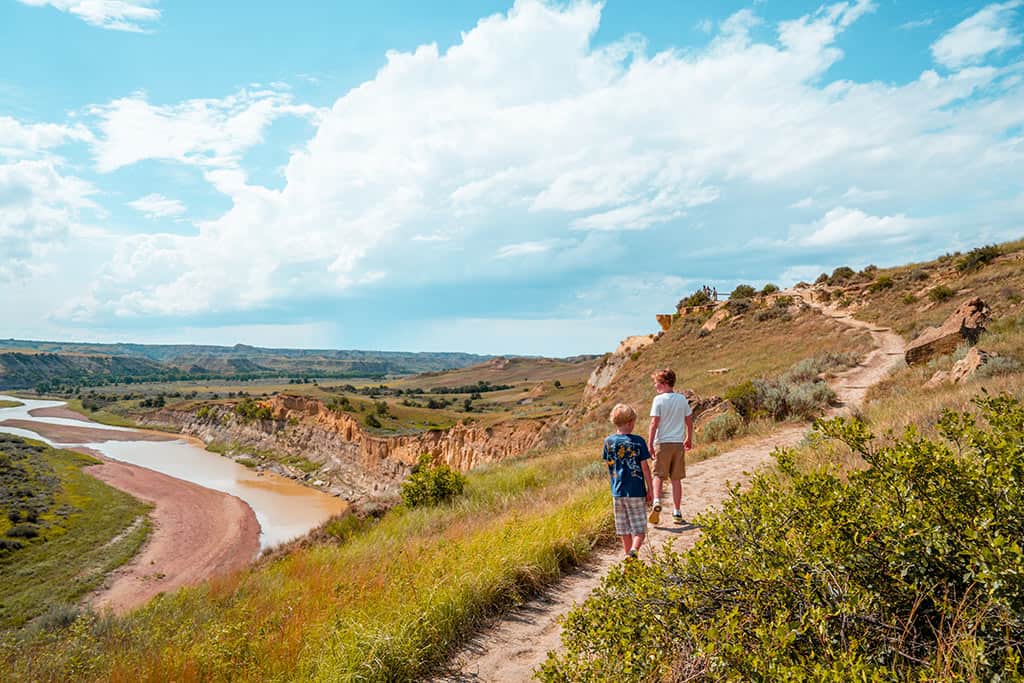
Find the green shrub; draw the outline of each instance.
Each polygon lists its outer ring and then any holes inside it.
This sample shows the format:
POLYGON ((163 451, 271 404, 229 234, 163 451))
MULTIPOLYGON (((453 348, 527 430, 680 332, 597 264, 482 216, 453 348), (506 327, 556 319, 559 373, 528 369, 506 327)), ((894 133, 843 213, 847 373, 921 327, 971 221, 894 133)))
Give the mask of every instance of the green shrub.
POLYGON ((876 293, 892 288, 894 285, 893 279, 886 274, 875 279, 868 288, 871 292, 876 293))
POLYGON ((924 270, 920 268, 915 268, 908 273, 908 279, 915 282, 919 282, 927 279, 931 276, 924 270))
POLYGON ((754 417, 757 409, 757 389, 752 381, 747 381, 728 388, 724 394, 724 398, 730 401, 736 409, 740 416, 748 421, 754 417))
POLYGON ((740 416, 732 412, 728 412, 715 416, 701 427, 699 441, 702 443, 707 443, 729 439, 738 435, 744 430, 744 421, 740 416))
POLYGON ((928 295, 931 300, 936 303, 948 300, 955 296, 956 291, 945 285, 939 285, 929 290, 928 295))
POLYGON ((700 306, 706 305, 711 303, 711 299, 703 289, 698 289, 689 296, 679 301, 677 305, 677 308, 700 306))
POLYGON ((909 305, 917 302, 917 296, 911 293, 907 293, 901 299, 903 303, 909 305))
POLYGON ((409 476, 401 485, 401 497, 403 502, 407 507, 414 508, 424 506, 434 506, 462 494, 466 483, 465 477, 444 464, 433 466, 430 455, 423 454, 409 476))
POLYGON ((998 356, 991 358, 974 373, 971 379, 978 380, 998 376, 1017 373, 1024 370, 1024 365, 1018 359, 1008 356, 998 356))
POLYGON ((828 282, 829 278, 828 273, 822 273, 815 279, 815 284, 824 284, 828 282))
POLYGON ((944 412, 938 421, 939 439, 924 439, 911 428, 900 438, 877 443, 863 423, 838 419, 818 424, 821 436, 842 441, 872 466, 845 478, 827 470, 799 473, 790 450, 777 453, 781 474, 755 476, 746 493, 734 488, 721 513, 701 517, 702 537, 690 553, 662 552, 649 564, 629 561, 614 568, 587 600, 568 614, 563 626, 563 648, 550 654, 539 675, 545 681, 654 680, 813 680, 827 681, 1020 680, 1024 674, 1024 549, 1024 410, 1016 399, 1005 396, 978 400, 981 416, 944 412))
POLYGON ((762 290, 762 294, 766 295, 774 293, 779 291, 779 287, 772 283, 766 283, 762 290))
POLYGON ((365 416, 364 420, 364 424, 372 428, 379 428, 383 425, 373 413, 369 413, 365 416))
POLYGON ((851 268, 847 266, 842 266, 836 268, 828 279, 828 283, 831 285, 841 284, 849 280, 855 276, 856 272, 851 268))
POLYGON ((744 298, 730 298, 726 305, 731 315, 736 316, 741 315, 751 309, 753 305, 750 299, 744 298))
POLYGON ((971 250, 957 261, 957 270, 963 273, 969 273, 979 270, 1002 254, 999 247, 995 245, 988 245, 980 247, 971 250))
POLYGON ((272 413, 270 408, 261 404, 257 401, 251 398, 246 398, 235 406, 234 412, 245 421, 258 420, 268 420, 272 419, 272 413))
POLYGON ((778 319, 789 320, 789 315, 786 306, 772 306, 757 310, 753 315, 753 319, 758 322, 764 322, 773 319, 778 319))
POLYGON ((13 538, 22 538, 29 539, 38 537, 40 529, 37 525, 29 523, 22 523, 9 528, 6 533, 7 536, 13 538))
POLYGON ((748 299, 754 297, 757 291, 750 285, 744 284, 740 284, 732 291, 729 297, 731 299, 748 299))

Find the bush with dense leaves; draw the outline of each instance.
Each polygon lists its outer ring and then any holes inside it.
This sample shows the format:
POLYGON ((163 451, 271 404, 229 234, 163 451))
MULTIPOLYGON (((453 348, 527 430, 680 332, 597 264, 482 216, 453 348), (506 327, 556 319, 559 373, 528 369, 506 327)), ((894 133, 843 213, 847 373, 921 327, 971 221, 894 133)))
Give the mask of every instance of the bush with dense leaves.
POLYGON ((979 270, 1002 254, 999 247, 995 245, 988 245, 973 249, 959 259, 957 263, 957 269, 963 273, 969 273, 979 270))
POLYGON ((419 462, 413 469, 410 475, 401 485, 401 497, 403 502, 407 507, 414 508, 424 506, 433 506, 462 494, 466 483, 466 477, 451 469, 448 465, 442 464, 434 466, 430 456, 425 454, 421 456, 419 462))
POLYGON ((702 289, 698 289, 689 296, 684 298, 678 302, 677 309, 686 307, 703 306, 711 303, 711 297, 702 289))
POLYGON ((942 302, 951 299, 955 294, 956 291, 945 285, 939 285, 929 290, 928 295, 933 302, 942 302))
POLYGON ((701 427, 699 441, 709 443, 728 439, 739 435, 743 430, 745 425, 743 419, 735 413, 727 412, 716 416, 712 418, 705 424, 701 427))
POLYGON ((731 300, 742 299, 749 299, 755 296, 756 292, 755 288, 753 286, 746 284, 740 284, 732 291, 729 297, 731 300))
POLYGON ((629 561, 615 568, 585 603, 568 614, 563 630, 563 651, 550 654, 540 674, 547 681, 643 680, 806 680, 825 681, 1022 680, 1024 665, 1024 409, 1016 398, 1001 396, 977 400, 980 414, 944 412, 936 422, 941 438, 925 439, 911 428, 900 438, 877 442, 863 423, 838 419, 818 424, 822 436, 843 441, 872 466, 845 477, 828 470, 798 472, 792 451, 779 451, 780 476, 756 475, 748 492, 733 490, 720 515, 701 517, 702 539, 687 555, 663 551, 649 564, 629 561))
POLYGON ((773 283, 766 283, 762 290, 762 294, 766 295, 774 293, 779 291, 779 287, 773 283))

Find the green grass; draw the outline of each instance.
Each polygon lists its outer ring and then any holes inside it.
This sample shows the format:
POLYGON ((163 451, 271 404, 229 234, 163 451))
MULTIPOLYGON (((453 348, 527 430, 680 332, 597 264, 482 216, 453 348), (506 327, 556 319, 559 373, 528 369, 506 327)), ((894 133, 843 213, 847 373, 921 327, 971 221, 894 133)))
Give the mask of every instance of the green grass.
POLYGON ((0 409, 5 408, 11 408, 25 405, 22 402, 4 399, 0 399, 0 409))
POLYGON ((312 545, 260 563, 248 571, 159 598, 125 618, 88 617, 51 636, 39 636, 4 650, 0 663, 13 680, 65 680, 69 678, 146 681, 235 680, 406 680, 420 678, 437 666, 491 615, 558 578, 564 569, 586 558, 597 541, 611 537, 606 474, 599 461, 599 444, 589 443, 571 449, 470 472, 466 493, 453 504, 414 510, 396 508, 366 530, 337 545, 312 545))
POLYGON ((306 473, 311 473, 320 469, 322 465, 313 462, 301 456, 275 452, 234 443, 215 442, 208 443, 205 450, 227 456, 232 457, 240 453, 245 454, 245 457, 236 458, 237 462, 251 468, 270 462, 281 463, 298 469, 306 473))
POLYGON ((67 400, 67 408, 84 416, 93 421, 103 424, 113 426, 144 429, 148 428, 125 416, 106 409, 91 411, 83 407, 81 400, 72 398, 67 400))
MULTIPOLYGON (((99 585, 105 575, 131 558, 142 544, 149 531, 148 506, 83 472, 82 467, 99 463, 94 458, 69 451, 51 449, 41 444, 4 437, 0 444, 0 470, 9 471, 16 468, 24 480, 31 481, 37 510, 45 508, 38 516, 39 537, 30 541, 25 547, 0 555, 0 631, 17 628, 55 606, 74 604, 85 592, 99 585)), ((0 506, 4 524, 10 524, 8 513, 24 510, 27 498, 18 495, 19 499, 5 498, 0 506)))

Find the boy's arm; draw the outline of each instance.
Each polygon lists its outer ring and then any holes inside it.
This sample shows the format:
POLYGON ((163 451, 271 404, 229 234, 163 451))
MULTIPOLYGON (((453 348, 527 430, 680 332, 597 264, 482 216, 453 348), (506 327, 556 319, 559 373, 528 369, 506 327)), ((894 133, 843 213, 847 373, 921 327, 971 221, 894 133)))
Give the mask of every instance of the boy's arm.
POLYGON ((649 461, 645 459, 641 461, 641 466, 645 484, 645 501, 647 505, 653 504, 653 487, 650 467, 649 466, 649 461))
POLYGON ((657 431, 660 424, 660 416, 652 416, 649 431, 649 435, 647 443, 652 447, 653 447, 654 442, 657 431))
POLYGON ((692 413, 686 416, 685 420, 686 432, 686 438, 684 444, 685 450, 692 450, 693 418, 692 413))

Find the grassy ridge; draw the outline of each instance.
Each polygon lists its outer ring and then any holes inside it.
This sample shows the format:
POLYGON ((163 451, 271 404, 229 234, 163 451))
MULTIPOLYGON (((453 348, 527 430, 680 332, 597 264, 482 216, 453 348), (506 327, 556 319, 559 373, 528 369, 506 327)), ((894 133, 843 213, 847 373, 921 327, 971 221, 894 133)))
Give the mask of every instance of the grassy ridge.
POLYGON ((0 511, 4 530, 9 536, 15 526, 33 526, 39 536, 22 541, 23 547, 0 553, 0 630, 18 627, 47 610, 74 603, 86 592, 98 585, 106 574, 132 557, 145 539, 149 530, 146 505, 82 472, 82 468, 100 462, 89 456, 50 448, 37 443, 4 436, 0 438, 0 473, 10 474, 12 479, 4 478, 0 511), (13 522, 12 516, 31 517, 35 522, 13 522), (30 492, 17 482, 29 483, 30 492))
POLYGON ((372 528, 340 544, 300 549, 236 575, 162 597, 123 619, 91 616, 60 632, 35 636, 4 653, 2 666, 14 680, 327 680, 399 680, 419 677, 440 663, 487 616, 557 578, 563 569, 586 558, 596 540, 611 534, 605 470, 598 460, 599 445, 588 444, 568 450, 471 473, 466 495, 453 505, 413 510, 394 509, 372 528))
POLYGON ((18 401, 8 400, 4 399, 0 399, 0 409, 5 408, 9 408, 18 407, 24 405, 24 404, 18 401))

